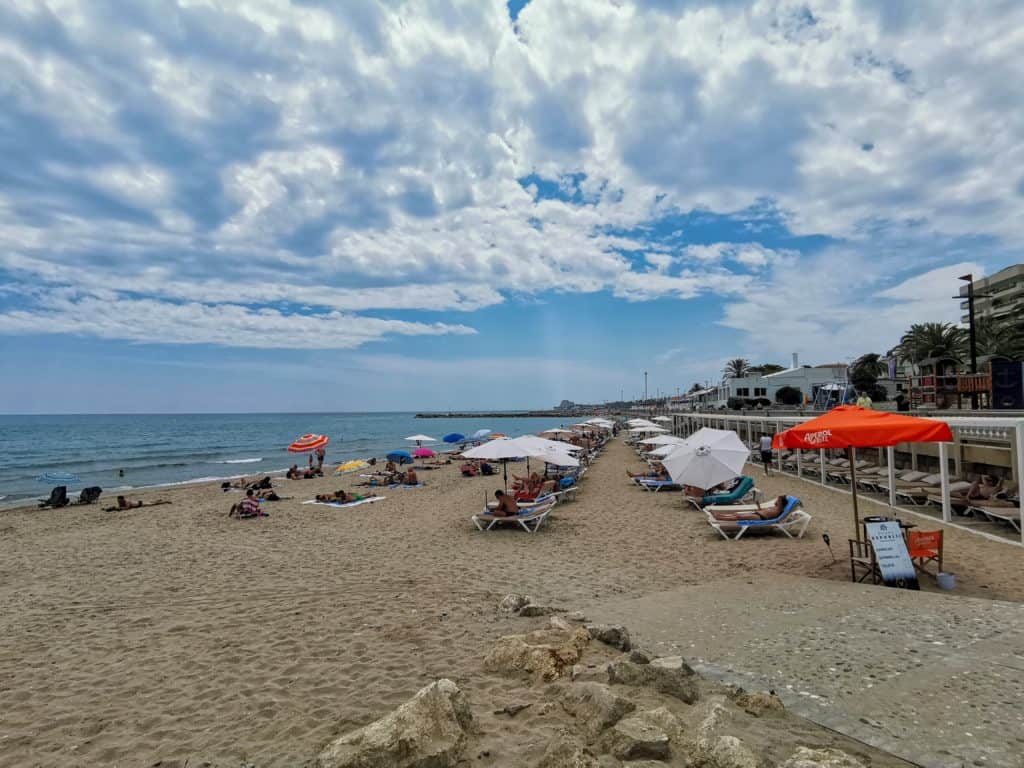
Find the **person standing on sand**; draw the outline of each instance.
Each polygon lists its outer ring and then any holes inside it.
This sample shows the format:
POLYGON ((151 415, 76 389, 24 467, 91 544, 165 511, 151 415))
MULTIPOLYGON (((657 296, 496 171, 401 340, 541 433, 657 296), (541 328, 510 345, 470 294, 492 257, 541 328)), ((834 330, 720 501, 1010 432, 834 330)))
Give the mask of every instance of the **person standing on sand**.
POLYGON ((766 434, 762 434, 759 442, 762 462, 764 466, 765 475, 769 477, 773 458, 772 447, 772 437, 766 434))
POLYGON ((316 449, 317 469, 321 470, 325 459, 325 450, 322 446, 316 449))
POLYGON ((873 401, 866 391, 861 391, 856 401, 856 405, 863 408, 870 409, 873 407, 873 401))

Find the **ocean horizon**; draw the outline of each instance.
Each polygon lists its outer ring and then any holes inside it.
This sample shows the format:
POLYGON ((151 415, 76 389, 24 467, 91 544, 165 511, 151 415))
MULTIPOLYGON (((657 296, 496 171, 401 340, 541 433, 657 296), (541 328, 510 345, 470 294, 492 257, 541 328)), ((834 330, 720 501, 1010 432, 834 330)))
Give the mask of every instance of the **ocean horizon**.
POLYGON ((425 433, 439 440, 430 446, 440 451, 451 448, 440 439, 453 431, 467 435, 485 428, 515 436, 571 423, 580 417, 505 417, 490 421, 482 415, 478 417, 415 419, 415 414, 430 411, 313 412, 270 413, 90 414, 40 414, 0 415, 0 506, 9 507, 47 496, 52 486, 36 479, 46 472, 67 472, 80 479, 67 488, 74 495, 83 487, 101 486, 105 496, 135 489, 220 480, 283 471, 294 463, 305 464, 306 455, 287 453, 286 446, 298 436, 311 432, 329 435, 325 470, 351 459, 376 457, 415 445, 403 439, 412 434, 425 433))

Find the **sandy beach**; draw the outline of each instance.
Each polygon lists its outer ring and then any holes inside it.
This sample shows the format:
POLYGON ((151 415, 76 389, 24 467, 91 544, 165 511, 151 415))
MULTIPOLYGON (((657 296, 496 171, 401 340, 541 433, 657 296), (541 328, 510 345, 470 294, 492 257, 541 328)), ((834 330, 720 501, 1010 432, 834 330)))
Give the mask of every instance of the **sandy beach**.
MULTIPOLYGON (((345 510, 299 503, 337 487, 355 491, 353 476, 274 482, 284 501, 266 505, 271 517, 238 521, 225 515, 240 494, 211 485, 152 490, 138 498, 170 500, 170 506, 106 513, 97 506, 57 509, 0 512, 0 598, 5 606, 0 627, 0 765, 298 765, 310 762, 329 740, 383 715, 439 676, 451 678, 468 693, 476 711, 488 713, 529 692, 482 673, 481 658, 496 637, 523 629, 523 620, 500 615, 495 605, 508 592, 523 592, 568 610, 606 600, 634 598, 756 569, 839 581, 848 578, 844 541, 853 533, 848 496, 782 476, 767 479, 751 470, 765 492, 798 494, 814 518, 805 540, 753 538, 736 543, 722 541, 695 511, 685 511, 677 494, 643 492, 629 484, 623 470, 641 465, 622 441, 612 441, 586 477, 577 501, 561 506, 536 536, 510 530, 479 534, 468 519, 500 485, 500 478, 461 478, 455 464, 421 474, 425 488, 385 490, 386 500, 345 510), (833 564, 820 535, 828 532, 839 563, 833 564)), ((947 529, 947 568, 958 573, 957 594, 1024 601, 1019 575, 1021 549, 947 529)), ((528 718, 499 726, 485 716, 479 723, 490 755, 478 765, 516 765, 548 727, 528 718)))

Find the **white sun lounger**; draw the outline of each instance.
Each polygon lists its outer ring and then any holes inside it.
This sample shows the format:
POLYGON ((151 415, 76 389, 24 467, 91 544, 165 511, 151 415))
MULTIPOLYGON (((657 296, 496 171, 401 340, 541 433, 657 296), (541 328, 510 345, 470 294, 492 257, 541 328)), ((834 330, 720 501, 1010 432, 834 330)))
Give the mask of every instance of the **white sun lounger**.
POLYGON ((518 525, 529 533, 535 533, 543 524, 556 504, 556 499, 526 510, 522 510, 517 516, 495 516, 489 510, 471 517, 472 521, 480 531, 488 531, 500 524, 511 524, 518 525))
POLYGON ((710 525, 715 530, 724 538, 731 541, 738 541, 749 529, 777 529, 790 538, 797 539, 802 538, 811 520, 811 516, 802 509, 800 500, 790 496, 791 499, 786 508, 780 515, 774 518, 762 520, 717 520, 711 512, 707 512, 707 518, 710 525), (790 532, 790 528, 794 530, 795 534, 790 532))

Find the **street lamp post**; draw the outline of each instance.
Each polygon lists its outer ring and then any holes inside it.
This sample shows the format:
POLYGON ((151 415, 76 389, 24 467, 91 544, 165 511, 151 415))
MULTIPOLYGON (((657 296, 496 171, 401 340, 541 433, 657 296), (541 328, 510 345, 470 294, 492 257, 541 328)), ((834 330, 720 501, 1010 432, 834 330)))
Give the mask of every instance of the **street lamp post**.
MULTIPOLYGON (((974 290, 973 275, 969 272, 968 274, 957 278, 968 283, 967 290, 969 329, 969 345, 971 368, 971 374, 977 374, 977 356, 974 305, 974 290)), ((976 400, 976 396, 972 395, 972 400, 976 400)), ((976 406, 976 402, 971 404, 976 406)))
POLYGON ((644 401, 646 405, 648 396, 648 373, 646 370, 644 373, 644 401))

